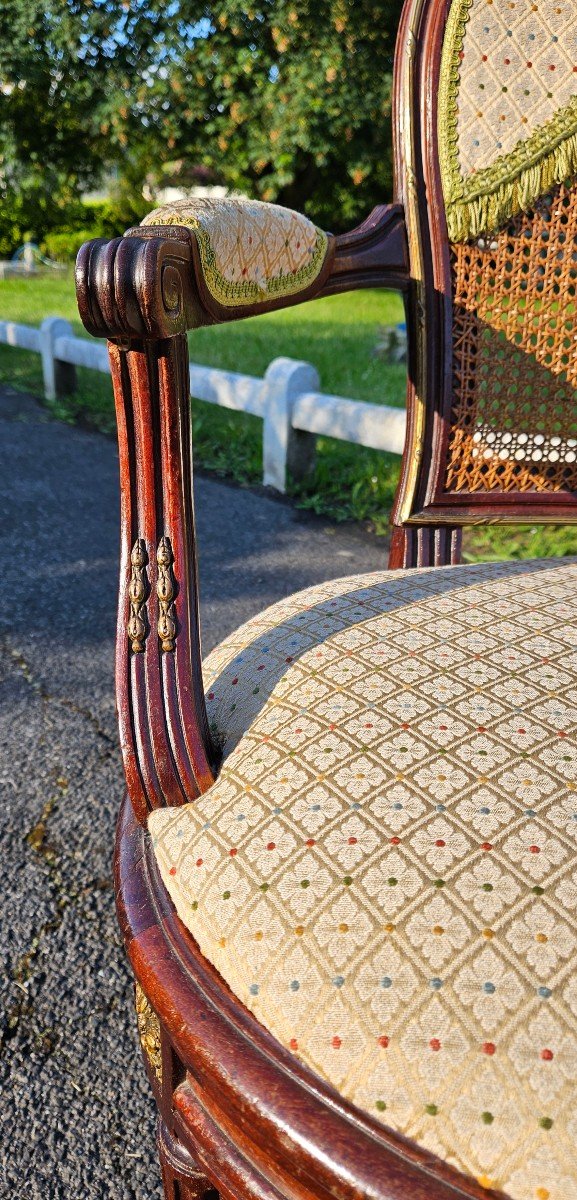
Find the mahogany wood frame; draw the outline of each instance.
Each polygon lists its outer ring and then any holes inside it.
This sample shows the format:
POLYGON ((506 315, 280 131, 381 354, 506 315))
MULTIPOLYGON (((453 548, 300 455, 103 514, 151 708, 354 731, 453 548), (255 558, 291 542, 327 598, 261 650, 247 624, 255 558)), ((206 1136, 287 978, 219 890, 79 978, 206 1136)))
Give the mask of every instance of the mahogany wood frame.
POLYGON ((128 789, 118 827, 116 858, 118 911, 131 966, 158 1023, 162 1071, 144 1054, 159 1109, 159 1148, 166 1200, 197 1200, 214 1190, 227 1200, 483 1200, 496 1195, 355 1108, 284 1050, 234 997, 177 918, 159 878, 143 826, 150 808, 192 800, 211 785, 219 763, 210 739, 203 698, 197 597, 186 330, 357 288, 383 286, 404 292, 409 330, 408 430, 400 484, 393 514, 391 567, 443 564, 459 561, 461 525, 479 520, 577 520, 574 497, 448 497, 440 492, 451 394, 451 300, 448 247, 436 152, 436 103, 441 45, 449 0, 406 0, 397 45, 394 92, 396 203, 377 208, 356 231, 330 240, 326 263, 316 283, 298 296, 235 309, 218 306, 205 286, 195 233, 177 226, 137 228, 110 242, 98 240, 83 247, 77 263, 77 291, 81 317, 91 334, 108 337, 117 414, 120 453, 122 534, 116 677, 121 742, 128 789))

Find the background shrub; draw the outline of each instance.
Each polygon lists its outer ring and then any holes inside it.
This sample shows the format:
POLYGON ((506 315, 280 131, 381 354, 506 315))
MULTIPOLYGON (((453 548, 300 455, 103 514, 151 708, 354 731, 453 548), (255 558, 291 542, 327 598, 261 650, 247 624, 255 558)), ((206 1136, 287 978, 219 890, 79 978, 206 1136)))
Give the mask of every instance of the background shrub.
POLYGON ((93 227, 76 230, 60 230, 54 231, 47 235, 40 245, 41 252, 52 261, 60 263, 73 263, 81 246, 87 241, 102 236, 99 225, 93 227))

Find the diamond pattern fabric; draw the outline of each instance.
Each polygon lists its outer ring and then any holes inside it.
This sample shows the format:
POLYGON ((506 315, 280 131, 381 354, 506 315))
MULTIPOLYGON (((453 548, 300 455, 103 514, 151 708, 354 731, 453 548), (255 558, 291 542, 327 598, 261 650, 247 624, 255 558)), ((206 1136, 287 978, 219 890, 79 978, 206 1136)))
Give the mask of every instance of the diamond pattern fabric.
POLYGON ((574 1200, 577 1193, 577 741, 577 562, 559 560, 378 573, 331 582, 288 598, 251 620, 212 653, 205 664, 209 715, 224 756, 219 778, 205 796, 186 806, 152 812, 148 823, 163 880, 184 923, 235 994, 274 1036, 353 1103, 481 1182, 517 1200, 574 1200))
POLYGON ((252 305, 260 301, 292 295, 310 286, 319 275, 326 258, 328 243, 327 235, 301 214, 277 205, 236 197, 226 197, 220 199, 194 198, 176 201, 155 210, 144 218, 142 225, 178 225, 193 228, 197 237, 205 281, 209 291, 220 304, 227 306, 252 305))
POLYGON ((468 201, 470 232, 475 235, 496 227, 502 219, 530 206, 555 183, 561 183, 577 170, 577 31, 574 0, 519 0, 453 0, 447 25, 441 69, 439 125, 440 155, 451 240, 460 240, 458 203, 468 201))
POLYGON ((570 0, 540 0, 539 4, 523 2, 512 9, 509 0, 474 0, 469 12, 464 41, 460 80, 458 128, 459 132, 459 162, 463 176, 491 165, 497 157, 507 154, 569 103, 577 92, 575 68, 577 64, 577 32, 574 3, 570 0))

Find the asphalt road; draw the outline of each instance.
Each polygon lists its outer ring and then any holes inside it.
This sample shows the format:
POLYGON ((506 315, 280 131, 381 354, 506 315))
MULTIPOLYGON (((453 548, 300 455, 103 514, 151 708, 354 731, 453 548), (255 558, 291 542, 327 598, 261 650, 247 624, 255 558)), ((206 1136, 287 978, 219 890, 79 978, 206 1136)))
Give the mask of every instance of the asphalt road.
MULTIPOLYGON (((118 531, 117 460, 113 441, 52 421, 33 400, 6 388, 0 395, 0 870, 3 883, 0 942, 0 1196, 44 1200, 152 1200, 161 1197, 154 1146, 154 1112, 137 1047, 131 984, 115 922, 111 862, 115 819, 123 785, 116 735, 113 689, 113 652, 118 531)), ((205 651, 252 614, 290 592, 338 575, 384 566, 384 544, 363 533, 303 515, 282 500, 200 476, 195 485, 200 554, 202 628, 205 651)))

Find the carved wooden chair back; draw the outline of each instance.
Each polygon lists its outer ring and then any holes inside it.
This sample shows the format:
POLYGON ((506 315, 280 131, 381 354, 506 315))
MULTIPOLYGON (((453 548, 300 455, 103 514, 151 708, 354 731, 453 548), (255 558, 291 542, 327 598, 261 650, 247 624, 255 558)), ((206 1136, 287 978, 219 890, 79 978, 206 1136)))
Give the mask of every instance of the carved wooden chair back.
POLYGON ((570 0, 516 5, 500 0, 410 0, 404 10, 396 63, 397 198, 405 209, 412 283, 409 317, 411 340, 408 438, 393 521, 406 530, 394 532, 392 566, 456 560, 459 525, 477 521, 577 521, 577 356, 575 352, 577 265, 577 134, 575 10, 570 0))

